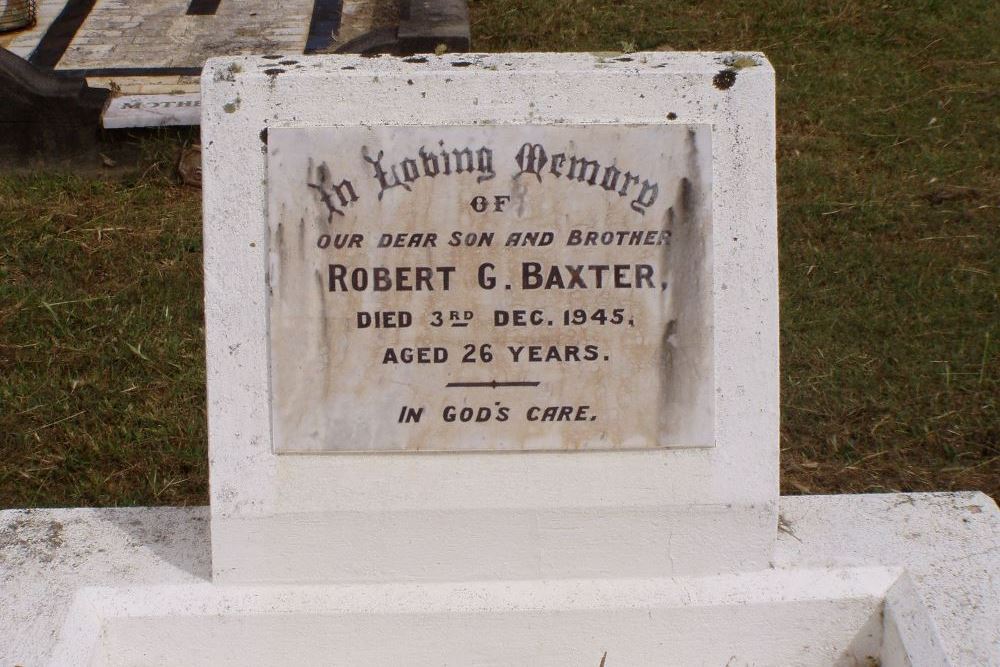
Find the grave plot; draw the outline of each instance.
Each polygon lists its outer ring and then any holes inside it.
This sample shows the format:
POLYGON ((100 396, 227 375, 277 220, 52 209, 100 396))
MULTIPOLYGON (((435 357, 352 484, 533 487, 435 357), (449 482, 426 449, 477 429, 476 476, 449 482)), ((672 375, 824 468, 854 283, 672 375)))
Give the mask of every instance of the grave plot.
POLYGON ((328 664, 332 655, 350 665, 912 665, 996 665, 1000 656, 1000 513, 991 498, 975 493, 779 497, 778 294, 774 71, 761 53, 507 54, 395 58, 323 55, 278 68, 269 56, 214 58, 204 79, 204 269, 210 508, 43 509, 0 511, 0 569, 0 656, 12 664, 171 665, 328 664))
POLYGON ((33 63, 66 71, 79 71, 91 76, 126 76, 134 74, 197 75, 205 59, 215 54, 230 52, 282 53, 302 51, 310 25, 309 20, 312 2, 308 0, 295 0, 278 4, 260 1, 234 3, 217 0, 161 0, 153 2, 97 0, 86 12, 84 3, 72 3, 65 9, 79 8, 72 12, 63 12, 29 57, 33 63), (77 30, 71 35, 72 23, 79 23, 77 30))
POLYGON ((38 4, 38 22, 31 28, 6 37, 1 45, 34 65, 68 75, 84 75, 92 86, 109 88, 120 94, 109 104, 105 127, 198 124, 200 115, 199 76, 204 62, 212 56, 246 54, 295 54, 332 52, 345 43, 396 19, 395 3, 388 0, 286 0, 279 3, 257 0, 41 0, 38 4))

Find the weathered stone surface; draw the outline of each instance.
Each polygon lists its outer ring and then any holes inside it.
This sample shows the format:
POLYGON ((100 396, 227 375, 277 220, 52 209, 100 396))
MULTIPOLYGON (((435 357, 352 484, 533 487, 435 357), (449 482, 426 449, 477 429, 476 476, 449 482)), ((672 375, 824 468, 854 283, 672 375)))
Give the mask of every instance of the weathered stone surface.
POLYGON ((97 2, 56 67, 66 69, 201 67, 207 57, 227 53, 300 53, 310 24, 313 0, 283 0, 280 4, 263 0, 223 1, 213 15, 188 15, 185 10, 191 0, 160 0, 151 3, 144 0, 118 0, 97 2))
POLYGON ((181 94, 133 95, 112 98, 102 116, 103 126, 109 129, 131 127, 150 127, 200 124, 200 95, 196 93, 181 94))
POLYGON ((602 449, 712 446, 711 144, 709 126, 661 125, 271 129, 268 161, 271 389, 276 452, 384 450, 602 449))

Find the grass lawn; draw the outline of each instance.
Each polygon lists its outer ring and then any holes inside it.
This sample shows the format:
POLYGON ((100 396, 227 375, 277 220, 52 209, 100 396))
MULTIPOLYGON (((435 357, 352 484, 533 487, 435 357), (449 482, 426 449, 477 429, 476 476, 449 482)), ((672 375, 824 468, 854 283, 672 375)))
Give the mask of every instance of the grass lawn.
MULTIPOLYGON (((782 316, 782 491, 789 493, 980 489, 1000 498, 1000 422, 997 411, 1000 342, 997 274, 1000 250, 1000 4, 986 0, 891 2, 669 2, 665 0, 472 0, 473 37, 476 50, 763 50, 778 70, 779 198, 782 316)), ((185 136, 166 135, 142 142, 147 155, 127 174, 70 174, 56 169, 0 173, 0 507, 25 506, 205 503, 207 484, 201 296, 200 192, 176 183, 172 157, 185 136)))

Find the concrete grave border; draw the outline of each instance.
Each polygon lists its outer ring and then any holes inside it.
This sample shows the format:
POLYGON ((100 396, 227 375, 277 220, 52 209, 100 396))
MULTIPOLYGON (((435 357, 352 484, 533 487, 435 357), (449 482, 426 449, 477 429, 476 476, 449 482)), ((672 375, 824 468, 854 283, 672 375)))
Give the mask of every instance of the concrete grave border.
MULTIPOLYGON (((411 645, 385 629, 381 635, 398 641, 348 641, 334 652, 345 661, 358 655, 398 665, 387 656, 408 648, 408 664, 441 664, 446 651, 463 652, 462 665, 472 656, 505 665, 519 657, 532 664, 596 664, 606 651, 609 664, 696 664, 705 658, 700 643, 686 653, 678 645, 691 646, 692 635, 664 622, 664 616, 705 602, 699 592, 719 591, 725 605, 752 605, 794 597, 793 583, 799 580, 798 595, 830 602, 830 624, 796 616, 790 626, 765 627, 758 638, 816 658, 811 664, 829 664, 844 645, 829 644, 831 627, 847 628, 844 609, 873 598, 872 621, 860 635, 864 655, 876 655, 883 665, 1000 665, 1000 513, 992 499, 980 493, 940 493, 782 497, 779 504, 783 523, 772 557, 773 570, 711 577, 541 581, 392 583, 302 586, 216 586, 210 582, 207 507, 29 509, 0 511, 0 582, 0 656, 9 664, 68 666, 101 662, 101 656, 128 660, 122 650, 141 651, 147 663, 155 651, 175 660, 177 652, 207 650, 199 657, 215 665, 207 651, 214 642, 198 644, 182 625, 187 618, 203 636, 207 626, 253 614, 279 622, 297 613, 328 615, 322 641, 356 621, 422 633, 411 645), (539 641, 531 643, 522 631, 497 651, 498 631, 468 635, 467 612, 508 624, 522 612, 551 609, 552 618, 531 626, 539 641), (155 639, 121 644, 121 626, 130 623, 165 629, 155 639), (445 644, 444 633, 428 631, 427 619, 464 635, 462 641, 445 644), (570 614, 586 607, 605 611, 584 628, 570 614), (627 608, 641 612, 622 625, 614 623, 627 608), (637 657, 653 641, 663 650, 637 657), (404 617, 406 609, 423 614, 404 617)), ((278 659, 329 663, 331 652, 319 652, 306 626, 297 626, 297 644, 278 659)), ((226 644, 224 659, 236 664, 275 664, 257 646, 226 644)), ((719 637, 706 639, 717 650, 719 637)), ((263 634, 249 643, 268 641, 263 634)), ((776 664, 765 657, 757 664, 776 664)))

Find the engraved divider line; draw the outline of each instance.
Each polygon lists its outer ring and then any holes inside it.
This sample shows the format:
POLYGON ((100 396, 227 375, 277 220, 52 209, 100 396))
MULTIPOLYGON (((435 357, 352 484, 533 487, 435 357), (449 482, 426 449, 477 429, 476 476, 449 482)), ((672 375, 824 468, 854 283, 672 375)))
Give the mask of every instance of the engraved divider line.
POLYGON ((507 387, 536 387, 540 385, 540 381, 499 381, 494 380, 487 382, 448 382, 446 388, 455 388, 459 387, 466 388, 475 388, 486 387, 490 388, 507 387))

